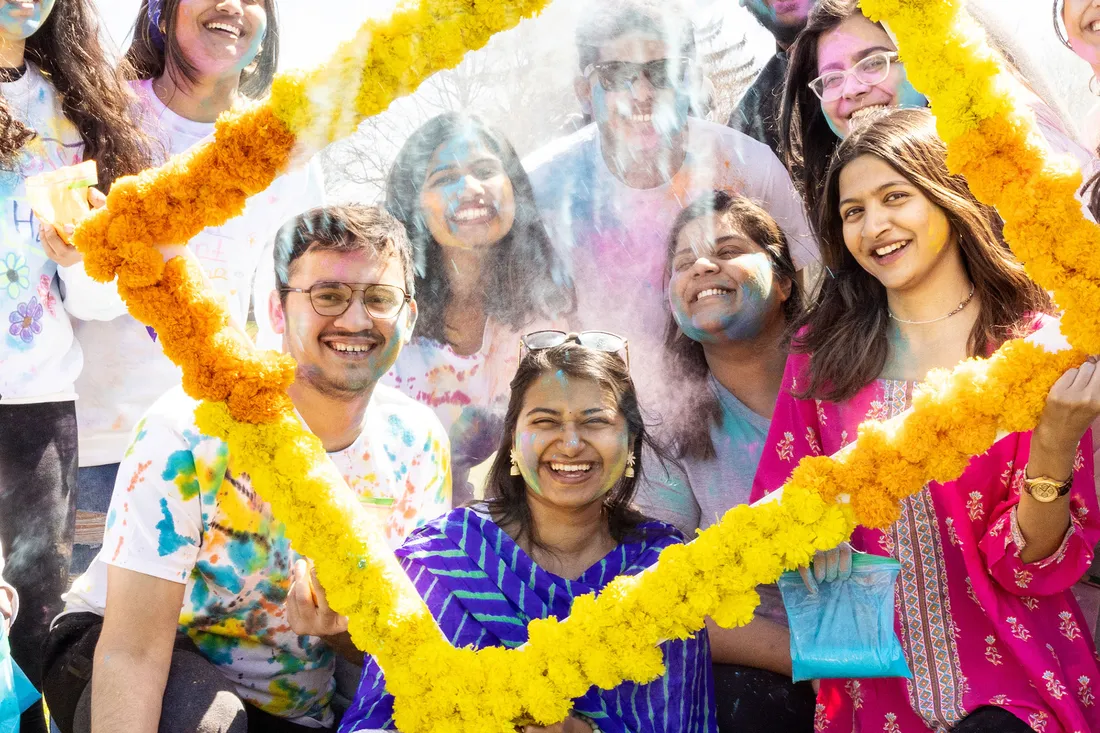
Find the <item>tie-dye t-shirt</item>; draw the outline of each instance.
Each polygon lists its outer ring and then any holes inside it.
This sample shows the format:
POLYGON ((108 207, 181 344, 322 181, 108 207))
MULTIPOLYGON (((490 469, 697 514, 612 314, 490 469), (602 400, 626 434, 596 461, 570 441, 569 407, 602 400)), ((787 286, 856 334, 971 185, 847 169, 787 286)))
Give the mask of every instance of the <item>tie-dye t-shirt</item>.
MULTIPOLYGON (((544 220, 556 245, 566 250, 566 261, 571 263, 578 298, 577 327, 611 331, 627 337, 632 357, 661 353, 668 311, 663 279, 670 232, 678 213, 703 194, 717 188, 738 192, 762 205, 786 233, 795 266, 800 269, 820 257, 789 175, 770 149, 740 132, 703 120, 688 118, 685 162, 667 184, 649 189, 630 188, 610 171, 603 157, 597 125, 591 125, 536 152, 524 160, 544 220)), ((636 357, 631 370, 641 394, 649 396, 661 389, 665 381, 656 369, 657 360, 636 357)))
MULTIPOLYGON (((273 516, 269 505, 252 490, 248 475, 237 471, 223 441, 200 434, 192 414, 197 403, 176 388, 157 401, 138 426, 117 476, 102 550, 65 597, 65 613, 84 611, 103 615, 106 606, 108 565, 187 585, 179 624, 206 657, 225 672, 243 698, 274 715, 308 724, 331 724, 334 653, 320 638, 299 636, 291 631, 284 608, 292 565, 298 557, 286 537, 286 526, 273 516)), ((378 384, 370 402, 360 436, 349 448, 329 456, 366 507, 382 521, 389 543, 396 549, 411 530, 450 509, 449 447, 442 427, 432 411, 390 388, 378 384)))

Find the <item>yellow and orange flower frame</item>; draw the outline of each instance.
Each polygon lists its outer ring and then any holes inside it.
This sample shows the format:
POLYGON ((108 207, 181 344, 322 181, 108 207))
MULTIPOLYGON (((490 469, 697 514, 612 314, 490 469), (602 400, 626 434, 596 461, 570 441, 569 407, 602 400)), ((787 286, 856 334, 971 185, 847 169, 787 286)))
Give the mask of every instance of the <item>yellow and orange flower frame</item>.
POLYGON ((930 98, 953 170, 966 176, 974 193, 1003 214, 1006 237, 1035 280, 1054 293, 1072 349, 1053 354, 1020 340, 1006 343, 989 359, 966 361, 950 372, 933 372, 908 413, 887 423, 865 423, 855 444, 839 456, 804 459, 776 502, 737 507, 687 545, 667 548, 649 572, 615 580, 597 597, 578 598, 568 619, 532 621, 527 644, 519 649, 456 649, 446 641, 396 560, 316 440, 295 417, 286 389, 293 379, 294 363, 287 357, 257 350, 229 321, 225 307, 203 285, 202 274, 184 257, 164 262, 157 245, 177 244, 240 213, 247 197, 263 190, 299 156, 347 134, 436 71, 456 65, 465 52, 540 10, 547 0, 406 0, 388 21, 369 21, 321 70, 277 77, 270 100, 236 109, 219 118, 215 140, 156 169, 116 182, 104 208, 81 222, 74 239, 93 278, 114 279, 132 314, 158 331, 166 354, 183 368, 185 390, 203 402, 197 413, 202 430, 224 439, 286 528, 296 549, 314 560, 333 609, 347 615, 355 644, 378 658, 396 702, 395 721, 401 731, 513 731, 516 721, 556 722, 592 684, 608 689, 627 679, 645 682, 663 673, 659 642, 696 633, 709 615, 726 628, 746 624, 759 600, 754 588, 846 539, 857 523, 882 528, 898 517, 899 502, 931 481, 951 481, 1001 433, 1034 428, 1053 382, 1088 353, 1100 353, 1100 229, 1084 218, 1074 197, 1082 178, 1070 162, 1052 158, 1035 132, 1031 113, 1015 100, 1015 82, 1001 68, 959 0, 863 0, 863 11, 894 32, 911 81, 930 98))

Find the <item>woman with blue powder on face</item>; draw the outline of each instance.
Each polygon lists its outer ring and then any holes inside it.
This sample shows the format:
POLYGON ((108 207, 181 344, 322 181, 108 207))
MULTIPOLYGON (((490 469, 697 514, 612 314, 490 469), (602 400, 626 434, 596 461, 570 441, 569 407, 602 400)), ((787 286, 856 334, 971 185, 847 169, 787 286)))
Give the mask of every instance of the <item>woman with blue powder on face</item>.
MULTIPOLYGON (((652 465, 639 488, 638 502, 644 513, 675 525, 689 537, 717 522, 732 507, 747 503, 787 361, 787 326, 801 314, 802 297, 783 231, 761 207, 744 198, 719 190, 708 193, 685 208, 674 224, 667 249, 665 277, 669 315, 665 341, 665 375, 679 386, 680 401, 662 426, 679 465, 652 465)), ((761 590, 766 602, 751 626, 727 630, 708 623, 712 646, 719 727, 725 731, 811 731, 815 697, 809 685, 792 684, 789 638, 777 596, 761 590)))
POLYGON ((475 495, 466 478, 470 468, 484 462, 496 448, 511 379, 516 369, 518 335, 573 311, 576 301, 565 263, 553 247, 535 205, 531 185, 514 149, 504 136, 475 117, 449 112, 429 120, 406 141, 389 175, 385 207, 405 225, 416 256, 416 286, 419 315, 414 338, 384 381, 434 409, 448 431, 452 444, 454 504, 459 505, 475 495))
MULTIPOLYGON (((783 88, 779 131, 784 160, 811 216, 817 209, 822 183, 831 155, 864 113, 884 107, 927 107, 927 99, 908 82, 904 63, 899 59, 896 45, 884 27, 864 17, 856 0, 819 0, 808 19, 807 26, 790 49, 787 75, 783 88)), ((1005 66, 1022 85, 1027 104, 1035 114, 1040 131, 1054 152, 1072 155, 1084 169, 1086 180, 1100 164, 1073 136, 1061 112, 1052 105, 1053 96, 1039 70, 1033 68, 1011 38, 998 28, 996 12, 985 13, 973 2, 967 8, 990 37, 991 44, 1005 66)))

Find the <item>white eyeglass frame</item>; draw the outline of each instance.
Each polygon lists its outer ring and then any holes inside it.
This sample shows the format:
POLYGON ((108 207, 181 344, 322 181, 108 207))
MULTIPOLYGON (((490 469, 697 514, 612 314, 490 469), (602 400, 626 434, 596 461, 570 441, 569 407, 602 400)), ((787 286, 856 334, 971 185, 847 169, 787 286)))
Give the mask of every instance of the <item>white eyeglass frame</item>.
POLYGON ((807 85, 822 103, 834 101, 842 97, 849 77, 854 76, 861 82, 870 86, 874 86, 883 82, 889 75, 893 65, 902 63, 896 51, 882 51, 866 56, 851 67, 842 71, 830 71, 820 75, 811 81, 807 85), (885 59, 886 65, 880 77, 873 81, 859 75, 859 68, 874 59, 885 59), (834 77, 839 76, 842 82, 837 86, 835 95, 827 94, 823 80, 827 77, 834 77))

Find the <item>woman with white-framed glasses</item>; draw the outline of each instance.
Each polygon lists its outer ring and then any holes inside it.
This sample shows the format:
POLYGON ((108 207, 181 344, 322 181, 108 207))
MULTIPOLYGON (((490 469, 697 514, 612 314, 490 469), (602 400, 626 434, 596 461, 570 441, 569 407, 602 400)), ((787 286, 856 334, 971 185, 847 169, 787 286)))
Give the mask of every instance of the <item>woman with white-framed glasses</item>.
MULTIPOLYGON (((927 99, 908 82, 904 58, 900 58, 897 46, 884 27, 866 18, 860 10, 858 0, 818 0, 805 28, 789 51, 789 64, 782 94, 779 131, 784 160, 812 218, 818 206, 820 189, 828 163, 837 146, 868 111, 888 107, 926 107, 927 99)), ((1034 113, 1043 136, 1055 152, 1073 155, 1089 177, 1098 161, 1078 143, 1064 115, 1053 103, 1055 97, 1039 70, 1031 64, 1016 42, 999 29, 995 10, 984 11, 978 3, 968 3, 968 10, 985 30, 1002 63, 1022 85, 1021 93, 1034 113)))

